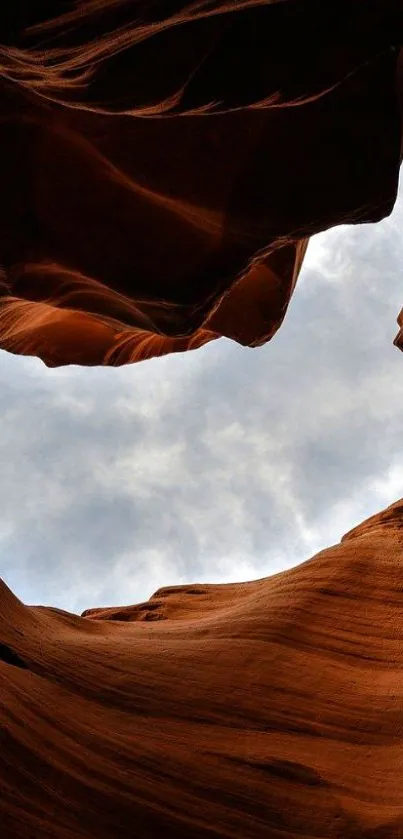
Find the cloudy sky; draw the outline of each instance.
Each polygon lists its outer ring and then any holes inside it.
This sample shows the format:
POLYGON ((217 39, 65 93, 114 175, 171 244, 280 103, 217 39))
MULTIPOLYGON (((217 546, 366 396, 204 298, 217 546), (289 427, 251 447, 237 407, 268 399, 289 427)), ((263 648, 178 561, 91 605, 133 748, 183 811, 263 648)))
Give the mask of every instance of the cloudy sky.
POLYGON ((303 561, 318 550, 336 542, 352 526, 403 495, 403 355, 391 344, 397 331, 396 317, 403 304, 403 197, 391 218, 376 226, 344 227, 314 238, 284 325, 272 342, 259 350, 244 349, 224 340, 187 355, 164 358, 117 370, 67 368, 50 372, 38 361, 0 353, 0 575, 24 602, 47 604, 77 612, 91 606, 133 603, 147 599, 159 586, 189 582, 220 582, 260 578, 303 561))

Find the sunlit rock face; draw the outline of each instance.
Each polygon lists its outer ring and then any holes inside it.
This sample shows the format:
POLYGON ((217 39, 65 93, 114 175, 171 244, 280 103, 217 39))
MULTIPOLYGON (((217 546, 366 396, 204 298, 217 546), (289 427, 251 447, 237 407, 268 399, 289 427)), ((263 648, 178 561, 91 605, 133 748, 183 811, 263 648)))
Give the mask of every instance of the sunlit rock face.
POLYGON ((307 839, 396 839, 403 835, 403 795, 401 779, 403 760, 403 626, 402 621, 403 501, 354 529, 340 543, 293 569, 266 579, 240 584, 183 586, 160 589, 148 602, 135 606, 88 610, 82 618, 57 609, 24 606, 3 584, 0 602, 0 665, 1 693, 0 811, 3 839, 40 837, 94 839, 177 837, 251 839, 307 839))
POLYGON ((48 364, 119 365, 163 354, 195 348, 222 335, 253 347, 268 341, 280 326, 295 286, 309 236, 334 225, 377 221, 391 212, 395 200, 401 154, 401 63, 398 56, 403 38, 403 0, 331 0, 275 0, 220 3, 208 0, 187 7, 177 0, 152 2, 119 0, 64 2, 14 0, 0 8, 0 95, 2 123, 0 238, 0 347, 11 352, 39 356, 48 364))

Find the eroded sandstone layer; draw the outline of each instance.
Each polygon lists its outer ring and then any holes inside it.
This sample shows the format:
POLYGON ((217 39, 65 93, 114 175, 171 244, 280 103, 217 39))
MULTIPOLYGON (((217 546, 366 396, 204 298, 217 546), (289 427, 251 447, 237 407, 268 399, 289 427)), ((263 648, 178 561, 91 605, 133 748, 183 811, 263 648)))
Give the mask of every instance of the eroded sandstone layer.
POLYGON ((136 606, 89 610, 82 618, 56 609, 24 606, 3 583, 0 596, 0 738, 0 815, 3 839, 181 839, 389 839, 403 837, 403 504, 402 500, 349 533, 341 542, 292 570, 254 582, 225 585, 193 585, 160 589, 145 603, 136 606))
MULTIPOLYGON (((309 236, 337 224, 377 221, 392 211, 396 195, 401 154, 403 0, 204 0, 186 5, 180 0, 13 0, 0 6, 0 93, 2 153, 0 159, 0 349, 41 357, 47 364, 121 365, 153 356, 195 348, 222 335, 253 347, 268 341, 280 326, 295 286, 309 236)), ((396 344, 403 346, 401 331, 396 344)))

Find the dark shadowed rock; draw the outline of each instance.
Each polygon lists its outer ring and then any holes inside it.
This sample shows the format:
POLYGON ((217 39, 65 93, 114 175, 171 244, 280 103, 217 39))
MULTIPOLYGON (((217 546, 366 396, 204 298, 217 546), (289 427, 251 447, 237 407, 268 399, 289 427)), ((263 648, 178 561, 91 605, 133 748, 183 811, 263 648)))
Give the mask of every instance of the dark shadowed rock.
POLYGON ((401 153, 401 65, 399 53, 403 38, 402 0, 266 0, 223 3, 207 0, 188 7, 175 0, 152 2, 116 0, 30 3, 18 0, 1 9, 0 99, 2 115, 0 242, 0 347, 12 352, 39 356, 48 364, 119 365, 162 354, 195 348, 222 335, 253 347, 270 340, 282 322, 297 279, 309 236, 337 224, 376 221, 391 212, 395 201, 401 153))

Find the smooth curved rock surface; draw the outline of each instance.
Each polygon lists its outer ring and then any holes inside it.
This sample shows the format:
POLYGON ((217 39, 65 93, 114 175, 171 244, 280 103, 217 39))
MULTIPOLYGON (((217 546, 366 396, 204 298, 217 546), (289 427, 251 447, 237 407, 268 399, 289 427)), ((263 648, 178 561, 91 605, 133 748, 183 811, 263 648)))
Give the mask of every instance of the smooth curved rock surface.
POLYGON ((336 224, 376 221, 391 212, 395 200, 401 154, 401 131, 403 0, 248 0, 244 2, 208 0, 185 6, 178 0, 76 0, 17 0, 0 5, 1 204, 0 209, 0 349, 42 357, 46 364, 119 365, 162 354, 194 348, 222 335, 253 347, 268 341, 280 326, 295 285, 309 236, 336 224))
POLYGON ((3 583, 0 598, 0 673, 1 685, 0 816, 4 839, 130 839, 170 838, 214 839, 399 839, 403 834, 403 584, 403 504, 402 500, 349 533, 342 541, 296 568, 269 578, 245 584, 184 586, 160 589, 145 603, 130 607, 88 610, 82 618, 56 609, 24 606, 3 583))

